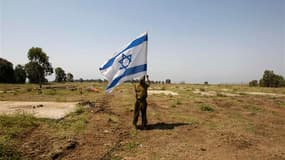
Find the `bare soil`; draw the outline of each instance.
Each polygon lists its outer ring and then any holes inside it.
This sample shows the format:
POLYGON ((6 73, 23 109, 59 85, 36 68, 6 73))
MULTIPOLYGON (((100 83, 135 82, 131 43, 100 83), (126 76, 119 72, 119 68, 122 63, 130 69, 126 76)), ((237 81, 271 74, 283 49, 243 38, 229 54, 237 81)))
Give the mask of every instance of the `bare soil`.
POLYGON ((24 112, 29 114, 33 114, 36 117, 41 118, 45 118, 58 119, 62 118, 69 113, 75 111, 77 102, 33 102, 13 101, 0 101, 0 114, 12 114, 16 112, 24 112))
POLYGON ((172 95, 175 96, 179 94, 177 93, 172 91, 166 90, 148 90, 148 94, 150 95, 157 94, 172 95))
POLYGON ((71 137, 59 137, 57 134, 49 132, 48 126, 41 125, 22 138, 19 147, 23 153, 25 159, 62 159, 67 160, 90 159, 101 160, 116 159, 135 160, 139 159, 146 160, 160 159, 169 160, 177 159, 186 160, 240 160, 264 159, 267 160, 280 160, 285 159, 285 99, 281 97, 247 95, 231 96, 205 96, 197 94, 193 94, 192 90, 188 92, 179 90, 179 95, 175 96, 171 95, 157 94, 150 95, 148 98, 148 116, 149 124, 147 130, 137 129, 132 126, 133 106, 135 101, 133 89, 124 86, 118 88, 111 94, 98 97, 95 106, 88 109, 88 122, 86 127, 83 132, 79 132, 71 137), (209 112, 200 110, 200 105, 207 105, 214 110, 209 112))

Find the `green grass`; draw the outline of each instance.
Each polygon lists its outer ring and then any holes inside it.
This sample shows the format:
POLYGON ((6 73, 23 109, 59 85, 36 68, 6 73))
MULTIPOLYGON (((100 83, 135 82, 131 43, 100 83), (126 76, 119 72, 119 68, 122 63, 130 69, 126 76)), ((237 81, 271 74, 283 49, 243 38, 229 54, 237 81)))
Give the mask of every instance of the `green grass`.
POLYGON ((110 160, 122 160, 123 158, 119 156, 114 156, 110 158, 112 159, 110 160))
POLYGON ((208 112, 212 112, 215 110, 208 104, 201 104, 200 107, 201 112, 202 111, 208 112))
POLYGON ((31 129, 36 127, 38 126, 38 122, 36 118, 35 118, 31 115, 19 112, 13 115, 1 115, 0 118, 0 135, 5 137, 7 139, 15 138, 20 136, 22 135, 31 129))
POLYGON ((256 129, 254 125, 250 123, 249 122, 246 126, 245 131, 250 132, 248 133, 253 133, 253 135, 256 131, 256 129))
POLYGON ((13 141, 18 138, 28 133, 31 129, 36 128, 39 124, 38 125, 38 120, 31 115, 20 112, 12 115, 0 115, 0 160, 3 159, 20 159, 20 153, 15 146, 13 141))
POLYGON ((132 142, 127 143, 127 147, 128 151, 133 152, 134 152, 139 145, 139 143, 135 141, 130 141, 132 142))
POLYGON ((88 109, 83 107, 84 106, 77 106, 77 107, 76 111, 69 114, 62 120, 58 121, 58 120, 45 119, 45 122, 49 125, 49 129, 50 127, 55 135, 62 137, 71 137, 76 134, 79 133, 85 129, 89 121, 88 120, 88 109))
POLYGON ((6 143, 1 143, 0 141, 0 160, 20 160, 21 154, 19 151, 17 151, 13 145, 6 143))
POLYGON ((226 95, 219 92, 217 92, 217 96, 220 97, 228 97, 226 95))
POLYGON ((83 131, 86 127, 88 123, 88 109, 82 106, 78 106, 75 112, 71 113, 61 120, 55 120, 42 118, 38 119, 29 114, 26 114, 22 112, 19 112, 15 114, 9 115, 0 115, 0 160, 9 159, 13 160, 20 159, 21 153, 17 148, 17 143, 21 137, 25 137, 32 130, 42 125, 41 129, 44 129, 45 134, 49 134, 52 136, 65 138, 74 136, 79 133, 83 131))
POLYGON ((285 108, 285 102, 283 101, 276 101, 277 105, 280 107, 281 107, 285 108))
POLYGON ((43 94, 48 95, 56 95, 57 94, 56 89, 47 89, 45 90, 44 90, 43 94))
POLYGON ((174 108, 178 105, 181 105, 182 103, 180 99, 178 98, 174 99, 173 99, 170 106, 173 108, 174 108))
POLYGON ((256 105, 251 105, 247 106, 248 110, 254 113, 256 113, 262 111, 263 109, 256 105))

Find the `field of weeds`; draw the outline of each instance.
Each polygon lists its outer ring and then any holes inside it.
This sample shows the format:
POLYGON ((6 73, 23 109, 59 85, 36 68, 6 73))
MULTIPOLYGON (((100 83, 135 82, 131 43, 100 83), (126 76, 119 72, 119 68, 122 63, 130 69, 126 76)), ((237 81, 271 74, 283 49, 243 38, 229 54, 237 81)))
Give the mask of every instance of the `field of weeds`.
POLYGON ((285 159, 285 88, 269 88, 249 87, 241 85, 206 85, 172 84, 168 85, 156 84, 151 85, 150 90, 159 92, 152 92, 148 98, 148 118, 149 124, 147 130, 134 129, 132 125, 133 108, 135 100, 133 84, 129 83, 122 84, 111 93, 105 96, 104 91, 106 84, 102 83, 54 83, 56 84, 44 85, 43 94, 38 94, 37 85, 25 84, 26 85, 0 84, 0 101, 38 101, 61 102, 80 102, 75 111, 60 119, 36 118, 32 115, 19 112, 12 114, 0 113, 0 159, 105 159, 170 159, 218 159, 285 159), (95 105, 85 105, 91 103, 95 105))

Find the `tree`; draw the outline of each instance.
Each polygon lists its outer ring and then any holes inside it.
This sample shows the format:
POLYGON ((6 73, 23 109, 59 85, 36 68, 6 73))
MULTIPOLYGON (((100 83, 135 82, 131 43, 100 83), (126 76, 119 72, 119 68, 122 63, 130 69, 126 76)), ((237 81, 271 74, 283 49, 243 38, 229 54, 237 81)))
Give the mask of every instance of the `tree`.
POLYGON ((55 70, 55 75, 56 73, 55 77, 56 75, 55 80, 57 82, 62 82, 66 81, 66 76, 65 72, 61 67, 57 67, 55 70))
POLYGON ((25 67, 21 65, 17 65, 15 68, 14 74, 15 76, 15 82, 18 83, 25 83, 26 79, 26 73, 24 68, 25 67))
POLYGON ((262 79, 259 80, 259 85, 260 87, 264 87, 265 85, 264 84, 264 80, 262 79))
POLYGON ((7 60, 2 58, 0 58, 0 83, 13 83, 14 81, 14 75, 13 64, 7 60))
POLYGON ((274 73, 274 72, 269 70, 265 70, 262 78, 259 82, 260 82, 260 86, 265 87, 279 87, 284 86, 285 81, 283 77, 283 76, 275 74, 274 73))
POLYGON ((171 80, 170 79, 166 79, 165 82, 167 84, 171 84, 171 80))
POLYGON ((69 82, 73 82, 74 80, 73 79, 73 75, 71 73, 67 73, 66 78, 67 81, 69 82))
POLYGON ((43 52, 41 48, 35 47, 33 47, 29 49, 28 54, 28 58, 30 62, 28 62, 25 66, 26 73, 30 83, 39 83, 41 89, 42 87, 42 83, 47 81, 45 78, 45 76, 51 75, 53 73, 53 69, 51 63, 49 62, 49 58, 45 52, 43 52))
POLYGON ((209 84, 207 80, 206 82, 205 80, 204 85, 208 85, 209 84))
POLYGON ((258 81, 257 80, 253 80, 249 82, 249 86, 254 87, 258 86, 258 81))

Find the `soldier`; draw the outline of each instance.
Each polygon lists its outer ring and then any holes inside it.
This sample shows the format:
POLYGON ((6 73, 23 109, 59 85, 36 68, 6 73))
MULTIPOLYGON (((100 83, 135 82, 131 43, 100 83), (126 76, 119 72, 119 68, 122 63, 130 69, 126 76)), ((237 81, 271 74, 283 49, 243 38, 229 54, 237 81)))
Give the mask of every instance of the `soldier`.
POLYGON ((136 100, 135 104, 134 115, 133 124, 137 129, 137 123, 139 116, 141 110, 142 118, 142 125, 143 129, 146 129, 147 123, 147 99, 146 101, 147 95, 147 90, 150 84, 149 78, 147 74, 146 79, 147 77, 147 83, 145 80, 145 76, 143 76, 140 80, 138 85, 135 85, 136 100))

